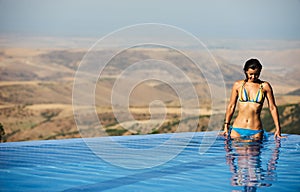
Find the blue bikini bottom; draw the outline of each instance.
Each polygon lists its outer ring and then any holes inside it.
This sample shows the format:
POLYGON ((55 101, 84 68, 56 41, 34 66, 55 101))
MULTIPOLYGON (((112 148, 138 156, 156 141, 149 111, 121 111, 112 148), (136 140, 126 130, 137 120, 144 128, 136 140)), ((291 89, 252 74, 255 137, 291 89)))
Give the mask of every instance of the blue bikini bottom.
POLYGON ((247 137, 252 136, 258 133, 263 132, 263 130, 254 130, 242 128, 231 127, 231 129, 235 131, 239 134, 240 134, 241 137, 247 137))
POLYGON ((250 137, 258 133, 262 132, 263 134, 264 139, 267 139, 268 137, 267 131, 266 133, 264 130, 254 130, 243 128, 239 128, 230 126, 230 130, 229 134, 230 136, 231 130, 232 130, 236 131, 240 136, 241 137, 250 137))

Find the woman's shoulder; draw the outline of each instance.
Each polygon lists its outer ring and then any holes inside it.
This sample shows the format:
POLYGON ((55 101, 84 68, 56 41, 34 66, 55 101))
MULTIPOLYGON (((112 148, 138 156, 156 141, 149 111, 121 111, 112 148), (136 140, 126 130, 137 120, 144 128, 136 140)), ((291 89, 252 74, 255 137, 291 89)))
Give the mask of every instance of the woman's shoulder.
POLYGON ((271 88, 271 84, 269 82, 260 80, 260 85, 261 83, 262 87, 266 89, 270 89, 271 88))
POLYGON ((260 82, 259 83, 264 86, 267 86, 265 85, 270 86, 270 83, 268 81, 260 80, 259 79, 260 82))
POLYGON ((245 82, 244 80, 238 80, 234 82, 232 88, 234 90, 238 90, 242 87, 245 82))
POLYGON ((245 80, 239 80, 235 81, 233 85, 234 87, 238 87, 242 86, 245 82, 245 80))

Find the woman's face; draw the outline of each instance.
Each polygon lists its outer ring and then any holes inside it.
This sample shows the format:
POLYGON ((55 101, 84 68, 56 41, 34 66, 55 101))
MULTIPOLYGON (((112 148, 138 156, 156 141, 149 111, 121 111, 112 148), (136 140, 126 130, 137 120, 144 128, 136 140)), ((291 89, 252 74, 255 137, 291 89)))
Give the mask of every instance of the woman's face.
POLYGON ((257 81, 260 75, 260 70, 258 69, 253 69, 249 68, 245 73, 246 73, 247 80, 250 82, 254 82, 257 81))

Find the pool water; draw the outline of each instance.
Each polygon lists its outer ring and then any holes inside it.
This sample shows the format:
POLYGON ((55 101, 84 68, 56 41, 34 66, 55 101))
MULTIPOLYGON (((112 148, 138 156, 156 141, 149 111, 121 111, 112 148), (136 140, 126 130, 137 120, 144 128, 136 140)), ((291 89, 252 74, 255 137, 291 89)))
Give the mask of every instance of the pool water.
MULTIPOLYGON (((92 141, 100 146, 105 146, 109 138, 73 139, 0 143, 0 191, 45 191, 49 192, 54 191, 182 191, 291 191, 300 191, 300 135, 290 135, 286 138, 279 140, 274 140, 273 135, 269 133, 269 138, 261 143, 257 142, 244 142, 230 141, 218 136, 205 153, 199 153, 199 148, 204 137, 210 137, 202 133, 193 133, 192 138, 179 154, 167 161, 156 166, 150 166, 146 168, 131 169, 114 164, 96 155, 86 143, 92 141)), ((113 140, 123 146, 140 150, 152 148, 157 144, 165 142, 173 134, 157 134, 151 135, 112 137, 113 140)), ((112 147, 109 153, 114 154, 109 158, 120 158, 125 162, 142 162, 144 157, 138 156, 135 160, 131 154, 129 159, 125 151, 117 151, 112 147)), ((192 133, 180 133, 179 136, 185 137, 192 133)), ((159 154, 152 159, 161 159, 159 154)))

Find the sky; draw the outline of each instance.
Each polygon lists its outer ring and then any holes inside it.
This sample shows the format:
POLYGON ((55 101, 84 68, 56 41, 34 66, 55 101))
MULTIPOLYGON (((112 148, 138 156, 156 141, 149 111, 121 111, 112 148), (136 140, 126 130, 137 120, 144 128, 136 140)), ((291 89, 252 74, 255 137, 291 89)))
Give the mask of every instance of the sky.
POLYGON ((118 0, 12 0, 0 0, 0 34, 8 34, 50 36, 70 36, 97 37, 108 34, 118 29, 132 25, 144 23, 158 23, 176 26, 198 37, 206 38, 225 39, 253 39, 300 40, 300 0, 118 0))

